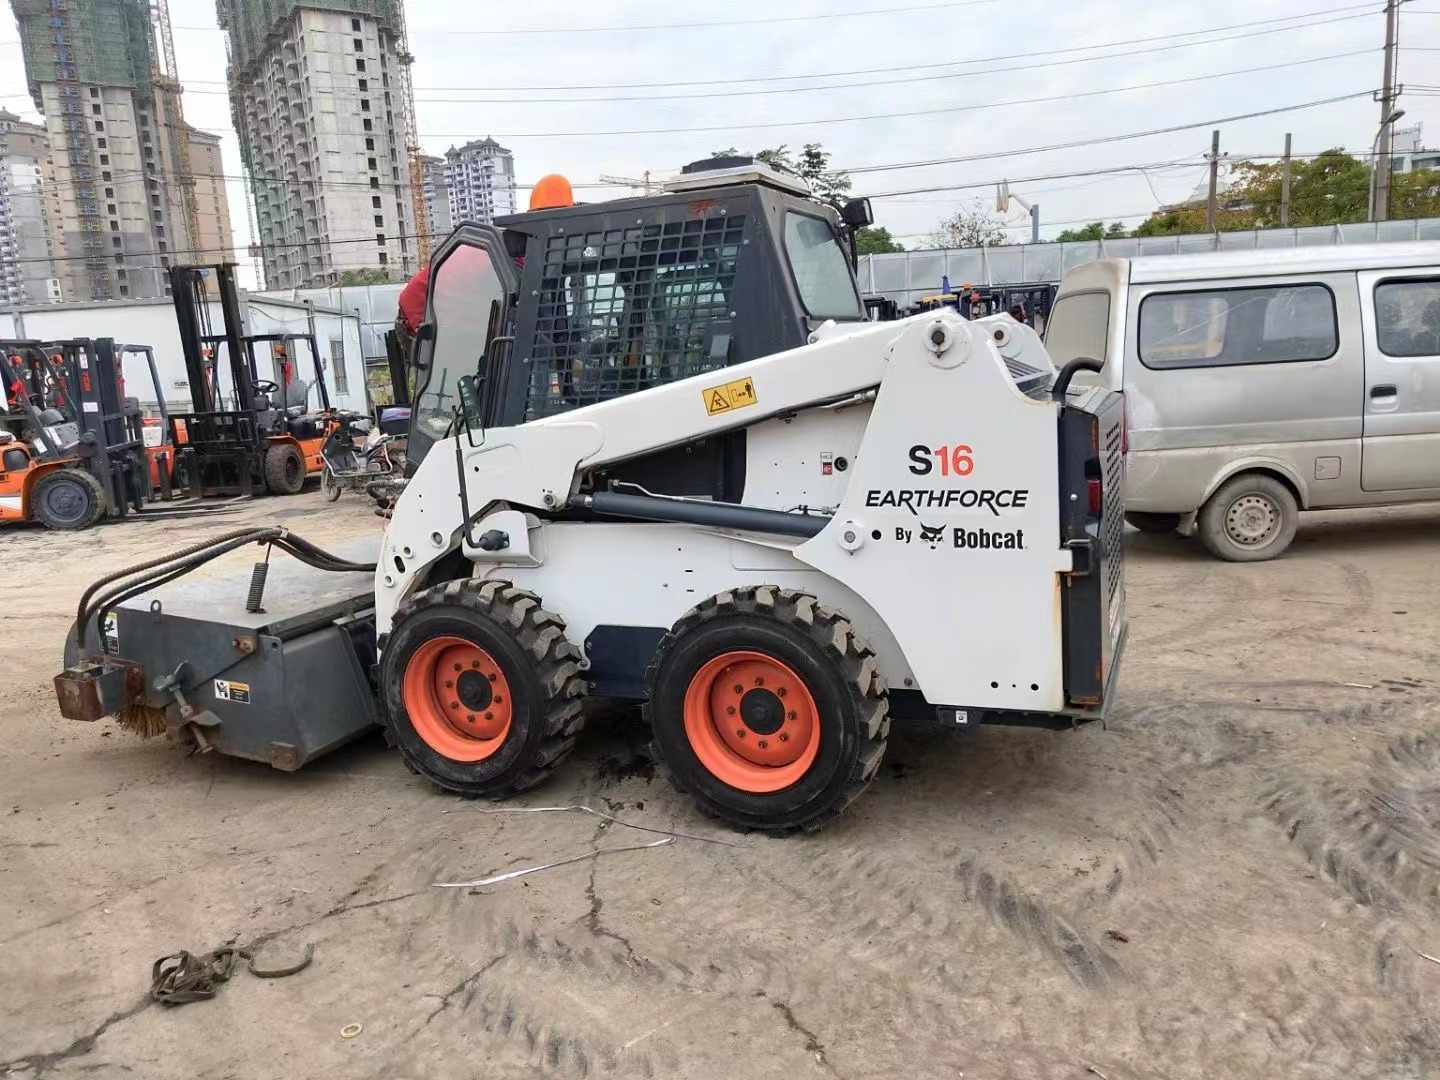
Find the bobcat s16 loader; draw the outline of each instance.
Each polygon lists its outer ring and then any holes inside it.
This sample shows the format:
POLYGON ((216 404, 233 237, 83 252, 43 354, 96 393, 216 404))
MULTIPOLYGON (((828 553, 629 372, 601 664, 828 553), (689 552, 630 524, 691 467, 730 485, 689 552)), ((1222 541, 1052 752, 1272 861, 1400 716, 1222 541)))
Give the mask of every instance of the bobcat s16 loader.
POLYGON ((542 783, 574 747, 588 698, 641 701, 661 760, 703 809, 740 826, 779 831, 822 826, 865 789, 880 764, 891 719, 967 727, 989 722, 1068 727, 1103 717, 1124 646, 1122 420, 1118 395, 1068 387, 1079 360, 1057 374, 1033 331, 1003 316, 970 322, 947 310, 890 323, 867 323, 832 215, 813 202, 754 179, 671 196, 661 223, 653 199, 602 204, 614 227, 579 226, 585 207, 488 227, 462 226, 434 256, 411 443, 424 453, 376 549, 329 554, 279 528, 240 532, 99 581, 83 596, 57 691, 64 716, 87 720, 114 713, 206 748, 294 768, 379 723, 412 769, 449 792, 498 798, 542 783), (280 550, 265 581, 167 583, 214 556, 257 541, 280 550), (735 339, 761 336, 763 320, 800 339, 793 346, 735 364, 735 339), (727 325, 686 321, 698 308, 726 313, 727 325), (520 280, 513 261, 520 226, 527 229, 520 280))

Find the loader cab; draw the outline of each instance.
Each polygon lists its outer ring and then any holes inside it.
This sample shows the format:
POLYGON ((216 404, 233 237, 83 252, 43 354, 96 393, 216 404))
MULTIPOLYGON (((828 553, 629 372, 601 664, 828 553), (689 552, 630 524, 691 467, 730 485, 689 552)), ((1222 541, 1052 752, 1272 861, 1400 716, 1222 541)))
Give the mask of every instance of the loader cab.
MULTIPOLYGON (((480 373, 484 425, 512 426, 800 346, 826 321, 862 323, 867 318, 843 238, 844 223, 834 210, 811 199, 804 182, 747 159, 719 159, 690 165, 661 195, 555 208, 502 218, 493 226, 461 225, 432 259, 427 315, 417 343, 418 387, 408 455, 415 462, 451 429, 460 377, 480 373)), ((719 453, 717 444, 691 452, 711 456, 719 453)), ((718 457, 703 468, 710 474, 721 468, 718 457)))

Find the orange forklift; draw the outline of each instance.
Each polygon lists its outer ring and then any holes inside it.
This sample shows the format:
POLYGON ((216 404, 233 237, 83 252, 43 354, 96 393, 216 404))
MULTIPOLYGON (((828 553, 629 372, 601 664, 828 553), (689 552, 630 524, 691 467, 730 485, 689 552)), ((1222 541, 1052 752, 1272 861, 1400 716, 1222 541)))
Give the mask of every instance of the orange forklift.
POLYGON ((173 445, 147 447, 139 402, 125 396, 122 361, 127 352, 144 356, 152 379, 159 386, 152 351, 146 346, 118 346, 110 339, 78 339, 58 342, 0 341, 4 367, 3 423, 0 427, 0 524, 36 520, 54 530, 86 529, 106 517, 117 518, 133 513, 159 517, 145 506, 157 498, 172 499, 173 445))
POLYGON ((319 476, 324 467, 321 452, 330 422, 330 399, 315 339, 312 334, 244 335, 234 264, 171 266, 169 273, 193 407, 191 413, 169 417, 172 441, 179 449, 180 466, 201 495, 299 494, 309 476, 319 476), (300 378, 294 358, 302 346, 309 352, 313 382, 300 378), (257 350, 267 349, 274 362, 275 380, 261 379, 257 350), (224 325, 217 331, 212 325, 210 306, 212 285, 224 325), (311 389, 318 393, 319 411, 311 411, 308 406, 311 389))

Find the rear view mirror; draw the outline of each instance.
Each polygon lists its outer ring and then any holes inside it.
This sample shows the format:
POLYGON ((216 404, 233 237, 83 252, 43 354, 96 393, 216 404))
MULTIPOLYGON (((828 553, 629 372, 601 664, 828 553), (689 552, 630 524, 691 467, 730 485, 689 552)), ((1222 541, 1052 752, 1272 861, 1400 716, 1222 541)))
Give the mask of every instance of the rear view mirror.
POLYGON ((858 229, 868 227, 874 223, 874 217, 869 198, 856 198, 848 201, 841 210, 841 216, 844 223, 852 229, 858 229))
POLYGON ((476 375, 465 375, 458 380, 461 415, 468 432, 482 427, 483 421, 479 381, 476 375))

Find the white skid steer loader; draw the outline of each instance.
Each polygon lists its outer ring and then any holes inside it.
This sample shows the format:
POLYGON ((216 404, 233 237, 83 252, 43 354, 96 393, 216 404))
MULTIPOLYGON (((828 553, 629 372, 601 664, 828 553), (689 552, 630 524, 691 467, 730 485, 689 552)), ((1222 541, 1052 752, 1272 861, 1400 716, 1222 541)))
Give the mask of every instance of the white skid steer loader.
MULTIPOLYGON (((475 267, 497 274, 497 298, 514 289, 500 238, 475 229, 437 255, 415 424, 432 423, 425 456, 395 506, 374 564, 332 556, 278 529, 227 543, 266 542, 331 575, 323 592, 289 578, 273 611, 221 614, 213 583, 198 592, 141 592, 182 572, 193 552, 85 597, 58 690, 64 714, 82 720, 122 710, 165 710, 155 724, 207 746, 293 768, 379 721, 410 767, 448 792, 498 798, 541 783, 574 747, 589 697, 641 701, 661 761, 702 809, 736 825, 780 832, 822 826, 856 797, 877 772, 892 718, 967 727, 990 722, 1066 728, 1103 717, 1124 648, 1122 411, 1118 394, 1068 385, 1081 360, 1056 373, 1035 333, 1004 315, 970 322, 947 310, 890 323, 815 321, 805 345, 668 381, 654 372, 625 392, 523 422, 486 425, 519 384, 553 391, 556 380, 533 370, 538 336, 510 334, 504 303, 446 306, 447 266, 468 246, 466 297, 475 295, 475 267)), ((634 354, 609 354, 623 373, 634 354)))

